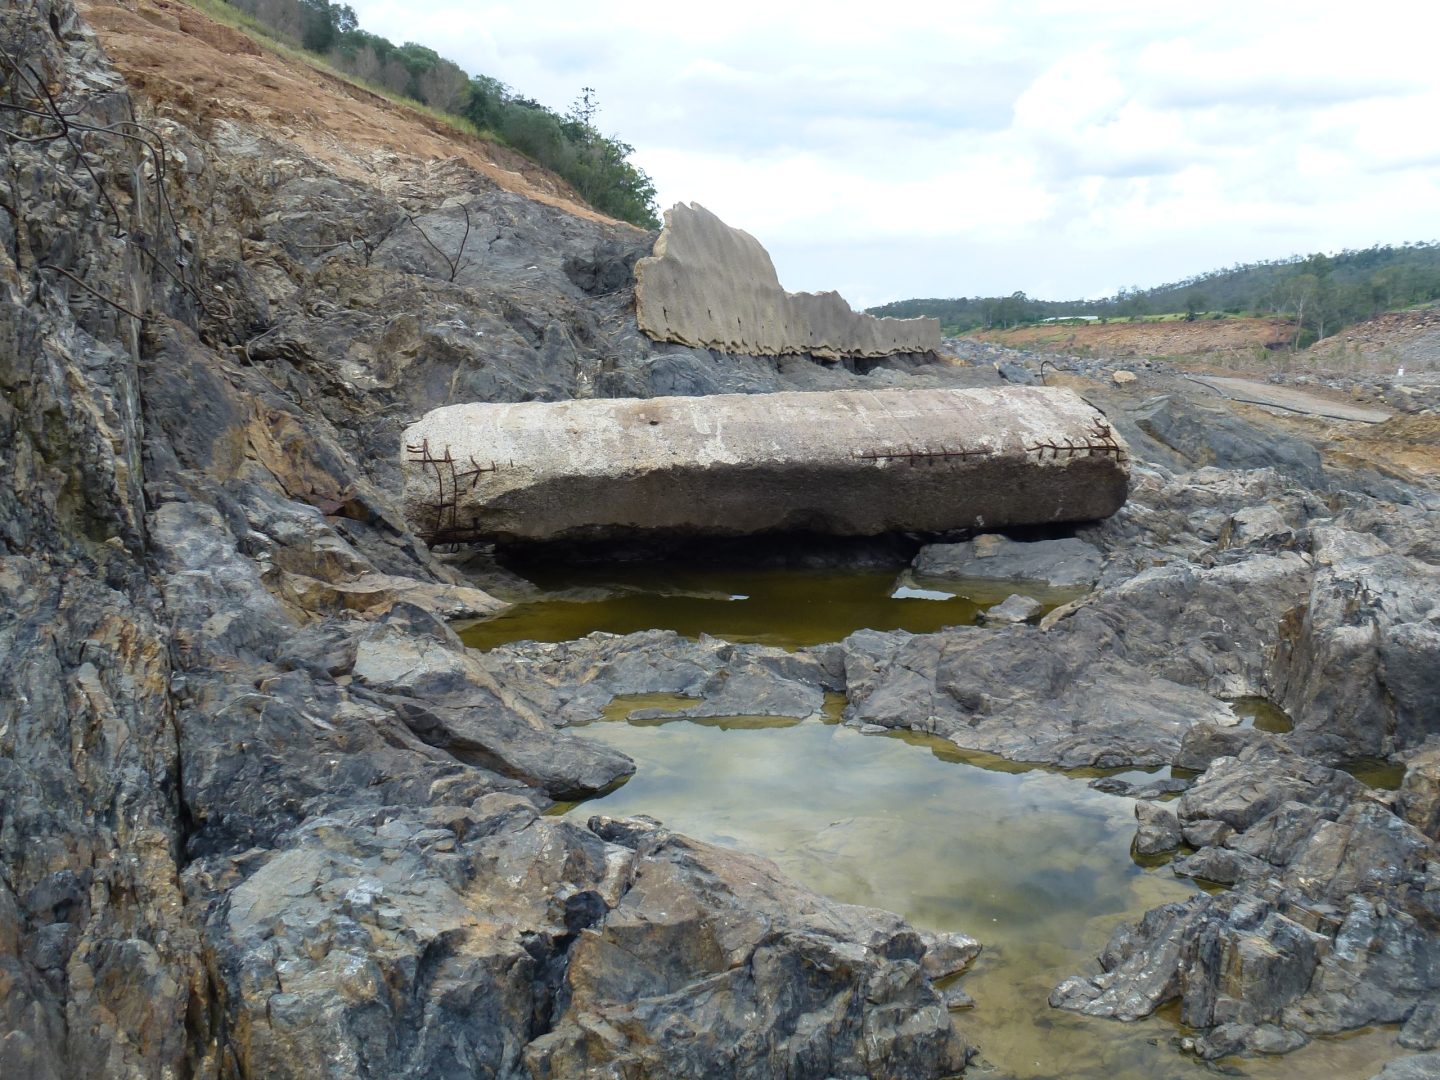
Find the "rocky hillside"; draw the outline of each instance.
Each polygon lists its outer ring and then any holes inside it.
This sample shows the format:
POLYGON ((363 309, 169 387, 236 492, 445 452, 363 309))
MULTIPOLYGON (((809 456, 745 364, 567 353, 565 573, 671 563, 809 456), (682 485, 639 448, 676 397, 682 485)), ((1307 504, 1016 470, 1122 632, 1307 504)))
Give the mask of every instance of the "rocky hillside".
POLYGON ((856 377, 800 357, 782 364, 651 345, 629 316, 629 266, 648 238, 575 205, 559 184, 301 67, 258 54, 241 38, 172 3, 74 8, 65 0, 0 6, 0 205, 0 903, 0 1075, 22 1077, 574 1075, 587 1064, 659 1075, 737 1074, 934 1076, 959 1069, 968 1051, 929 980, 973 956, 972 946, 920 935, 889 914, 849 908, 802 893, 763 864, 634 824, 596 822, 589 830, 537 817, 540 808, 608 786, 633 766, 564 733, 536 703, 472 661, 443 620, 496 608, 417 543, 394 508, 402 427, 426 410, 450 402, 830 385, 856 377), (704 1032, 660 1037, 725 981, 735 986, 704 1032), (668 1008, 630 1017, 638 990, 661 996, 668 1008), (798 969, 813 971, 803 997, 788 990, 798 969))
POLYGON ((1413 310, 1386 313, 1344 329, 1332 338, 1317 343, 1307 351, 1308 356, 1323 366, 1338 364, 1359 367, 1371 365, 1389 370, 1405 368, 1411 371, 1440 372, 1440 304, 1433 304, 1413 310))
POLYGON ((571 824, 541 812, 626 777, 632 763, 564 730, 620 691, 685 690, 739 709, 738 687, 801 686, 793 701, 844 691, 849 722, 925 726, 1019 757, 1087 765, 1169 760, 1210 768, 1174 823, 1232 897, 1149 921, 1106 954, 1113 980, 1067 986, 1060 1003, 1108 1016, 1189 994, 1187 1023, 1222 1031, 1206 1052, 1294 1042, 1368 1022, 1406 1024, 1407 1046, 1436 1046, 1437 964, 1354 962, 1352 942, 1387 942, 1383 956, 1434 957, 1440 920, 1431 779, 1419 747, 1440 728, 1437 496, 1423 474, 1372 458, 1322 458, 1317 430, 1290 431, 1203 400, 1160 371, 1125 389, 1088 382, 1141 457, 1128 509, 1087 534, 1107 560, 1095 598, 1052 626, 870 636, 797 654, 654 634, 479 655, 464 650, 446 621, 499 606, 411 534, 398 510, 400 432, 429 408, 464 402, 995 382, 995 370, 900 356, 861 365, 741 356, 653 343, 635 327, 631 266, 651 238, 579 207, 561 184, 307 68, 276 59, 170 0, 74 7, 69 0, 0 0, 0 783, 0 1075, 8 1077, 949 1076, 972 1052, 932 981, 964 968, 979 946, 803 892, 762 860, 696 843, 641 819, 571 824), (1197 722, 1233 693, 1270 693, 1297 718, 1286 746, 1245 747, 1197 722), (1334 778, 1331 765, 1358 752, 1411 760, 1415 794, 1388 800, 1334 778), (1321 904, 1282 979, 1239 979, 1215 956, 1269 955, 1321 904), (1290 990, 1324 970, 1313 1000, 1290 990))

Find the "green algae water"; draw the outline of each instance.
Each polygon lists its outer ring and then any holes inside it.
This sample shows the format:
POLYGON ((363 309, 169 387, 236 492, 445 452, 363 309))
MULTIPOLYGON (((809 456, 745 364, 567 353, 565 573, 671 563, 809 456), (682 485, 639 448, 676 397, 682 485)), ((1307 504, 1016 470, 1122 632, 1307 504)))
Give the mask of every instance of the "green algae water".
POLYGON ((1047 609, 1079 596, 1079 591, 1038 589, 1014 582, 916 580, 892 570, 718 569, 667 563, 663 564, 572 568, 534 576, 544 595, 519 602, 501 614, 461 630, 461 638, 473 648, 487 649, 518 640, 567 641, 598 631, 623 634, 658 628, 697 638, 702 632, 729 640, 794 648, 836 641, 861 628, 922 633, 975 622, 978 613, 1015 593, 1033 596, 1047 609))
MULTIPOLYGON (((1398 790, 1402 785, 1406 769, 1404 763, 1396 763, 1382 757, 1364 756, 1341 763, 1341 767, 1370 787, 1382 790, 1398 790)), ((1291 718, 1282 710, 1264 698, 1242 698, 1231 703, 1232 710, 1241 718, 1242 725, 1269 732, 1283 734, 1293 729, 1291 718)))
MULTIPOLYGON (((1129 1025, 1049 1009, 1048 993, 1064 976, 1097 970, 1094 959, 1119 921, 1136 918, 1150 907, 1195 895, 1196 887, 1161 866, 1145 868, 1130 858, 1134 801, 1093 791, 1084 779, 1041 769, 982 769, 947 742, 910 734, 866 735, 828 719, 747 718, 625 721, 631 709, 679 707, 684 699, 649 697, 615 701, 608 719, 572 730, 629 754, 639 766, 631 781, 606 796, 557 810, 582 820, 592 814, 648 814, 691 836, 767 855, 798 881, 837 900, 895 910, 922 927, 965 932, 982 940, 986 949, 960 984, 976 1001, 957 1021, 981 1049, 985 1064, 972 1066, 971 1075, 1034 1080, 1197 1080, 1218 1072, 1176 1050, 1179 1027, 1163 1015, 1129 1025)), ((1224 1073, 1277 1080, 1367 1080, 1396 1050, 1391 1031, 1372 1031, 1340 1040, 1321 1041, 1283 1058, 1227 1061, 1224 1073)))
POLYGON ((1245 697, 1236 699, 1230 702, 1231 710, 1241 719, 1241 726, 1276 734, 1289 733, 1293 727, 1291 719, 1285 712, 1266 698, 1256 697, 1245 697))

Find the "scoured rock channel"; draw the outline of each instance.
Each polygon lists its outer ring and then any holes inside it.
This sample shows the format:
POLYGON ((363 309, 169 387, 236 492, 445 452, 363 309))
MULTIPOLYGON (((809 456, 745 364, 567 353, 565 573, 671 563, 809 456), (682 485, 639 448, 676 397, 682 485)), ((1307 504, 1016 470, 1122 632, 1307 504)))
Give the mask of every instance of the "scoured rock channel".
MULTIPOLYGON (((244 39, 170 0, 0 2, 0 1076, 206 1078, 743 1076, 936 1078, 966 1066, 978 1040, 982 987, 1000 977, 983 952, 970 1014, 946 1009, 947 979, 973 960, 983 921, 955 933, 884 909, 845 904, 755 854, 603 812, 583 819, 545 812, 608 791, 638 768, 593 725, 617 695, 672 694, 695 719, 756 714, 809 718, 843 695, 844 728, 816 721, 777 731, 929 753, 863 732, 915 732, 1007 760, 1062 768, 1185 770, 1179 796, 1138 793, 1136 838, 1171 866, 1224 887, 1151 908, 1119 899, 1051 992, 1054 1024, 1079 1023, 1127 1046, 1129 1020, 1160 1011, 1185 1023, 1195 1054, 1257 1071, 1325 1052, 1327 1040, 1380 1024, 1380 1054, 1416 1071, 1440 1044, 1440 507, 1424 441, 1386 459, 1386 447, 1434 429, 1423 413, 1359 436, 1214 401, 1161 364, 1121 388, 1080 371, 1065 376, 1122 431, 1136 458, 1127 506, 1077 539, 1099 552, 1096 585, 1076 606, 1030 622, 913 632, 863 630, 793 649, 653 628, 622 635, 467 650, 451 621, 495 614, 499 576, 427 549, 399 511, 401 434, 410 421, 448 403, 996 383, 992 369, 911 355, 846 366, 821 357, 734 355, 655 343, 637 330, 629 268, 654 240, 580 206, 501 151, 446 136, 259 52, 244 39), (1276 701, 1294 720, 1286 734, 1235 725, 1227 701, 1249 695, 1276 701), (1405 772, 1398 791, 1375 791, 1337 766, 1368 756, 1405 772), (409 131, 416 147, 384 146, 375 132, 409 131)), ((1170 1046, 1155 1049, 1162 1074, 1194 1069, 1170 1046)), ((1120 883, 1163 873, 1117 859, 1120 883)))
MULTIPOLYGON (((866 730, 843 723, 845 696, 827 693, 814 714, 798 715, 815 700, 786 700, 752 684, 753 698, 731 697, 732 707, 771 710, 761 715, 716 715, 702 698, 666 693, 619 695, 575 731, 636 761, 636 773, 615 790, 550 810, 578 822, 596 815, 649 816, 699 839, 772 857, 787 874, 835 900, 893 910, 928 929, 976 935, 985 949, 970 971, 945 983, 945 999, 982 1054, 971 1068, 983 1076, 1129 1080, 1214 1075, 1214 1069, 1179 1050, 1188 1031, 1169 1008, 1141 1023, 1121 1025, 1053 1009, 1047 1000, 1055 986, 1098 954, 1116 923, 1217 888, 1173 873, 1169 858, 1136 853, 1136 792, 1154 797, 1184 788, 1169 769, 1056 769, 1011 762, 914 731, 866 730)), ((615 634, 648 622, 693 637, 709 632, 793 650, 845 637, 866 624, 907 631, 973 624, 988 608, 1017 591, 1036 595, 1041 612, 1080 595, 1084 586, 928 578, 894 567, 755 569, 731 560, 725 569, 697 568, 695 560, 530 571, 550 589, 461 633, 477 649, 581 630, 615 634)), ((1324 1040, 1284 1059, 1226 1059, 1228 1074, 1275 1078, 1368 1077, 1393 1053, 1394 1031, 1368 1029, 1345 1040, 1324 1040)), ((1288 717, 1258 697, 1233 703, 1233 731, 1288 732, 1288 717)))

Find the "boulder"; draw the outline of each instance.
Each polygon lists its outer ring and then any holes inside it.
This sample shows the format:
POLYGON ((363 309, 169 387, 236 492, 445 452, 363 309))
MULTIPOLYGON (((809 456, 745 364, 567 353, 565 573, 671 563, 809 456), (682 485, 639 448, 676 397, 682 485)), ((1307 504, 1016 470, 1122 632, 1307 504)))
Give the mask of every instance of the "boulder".
POLYGON ((1011 625, 1030 621, 1043 610, 1044 604, 1032 597, 1012 594, 999 604, 985 610, 978 615, 978 620, 988 625, 1011 625))
POLYGON ((913 563, 914 572, 921 577, 1022 581, 1055 588, 1090 587, 1098 579, 1103 559, 1100 550, 1083 540, 1072 538, 1026 542, 1014 541, 997 534, 985 534, 967 542, 925 545, 913 563))

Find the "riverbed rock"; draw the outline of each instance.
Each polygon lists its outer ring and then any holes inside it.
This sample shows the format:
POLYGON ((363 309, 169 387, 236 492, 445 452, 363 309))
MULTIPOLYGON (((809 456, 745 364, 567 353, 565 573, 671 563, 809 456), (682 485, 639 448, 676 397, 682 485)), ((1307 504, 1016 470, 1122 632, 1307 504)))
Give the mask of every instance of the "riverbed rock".
POLYGON ((1396 1040, 1408 1049, 1429 1050, 1440 1048, 1440 1002, 1432 1001, 1425 1001, 1418 1004, 1404 1025, 1396 1040))
POLYGON ((1388 1063, 1370 1080, 1435 1080, 1440 1077, 1440 1054, 1432 1053, 1404 1057, 1388 1063))
POLYGON ((537 711, 559 725, 595 721, 615 697, 661 694, 693 698, 693 704, 673 703, 662 709, 648 706, 643 713, 650 717, 789 716, 801 719, 821 713, 827 693, 843 689, 840 661, 832 649, 792 652, 776 647, 734 643, 708 636, 692 640, 672 631, 653 630, 630 635, 596 633, 569 643, 513 643, 471 658, 492 680, 534 703, 537 711))
POLYGON ((465 808, 447 807, 420 814, 396 808, 315 818, 282 841, 281 849, 242 869, 216 859, 189 874, 191 888, 207 890, 209 875, 247 874, 211 917, 219 962, 239 991, 229 1005, 232 1022, 245 1033, 245 1066, 265 1076, 448 1075, 458 1061, 495 1074, 576 1075, 585 1069, 643 1068, 668 1075, 745 1075, 866 1073, 920 1078, 963 1067, 969 1050, 920 968, 926 951, 922 938, 894 915, 834 904, 797 889, 765 861, 688 841, 646 822, 581 826, 540 818, 532 804, 514 795, 490 795, 465 808), (906 1028, 884 1035, 847 1005, 863 992, 875 1008, 908 1015, 906 1028), (797 964, 830 971, 802 997, 786 993, 797 964), (406 1036, 377 1040, 377 1024, 406 1036))
POLYGON ((1283 804, 1291 802, 1336 811, 1364 790, 1364 785, 1342 770, 1327 767, 1267 741, 1246 748, 1236 757, 1221 757, 1211 762, 1205 772, 1178 801, 1178 813, 1183 820, 1220 820, 1241 834, 1283 804))
POLYGON ((1317 570, 1305 601, 1285 623, 1276 659, 1276 699, 1294 719, 1297 739, 1317 752, 1384 755, 1420 744, 1440 726, 1434 702, 1440 699, 1440 567, 1399 553, 1341 559, 1317 570))
POLYGON ((1194 467, 1209 466, 1231 469, 1273 468, 1312 490, 1324 490, 1329 486, 1320 455, 1313 445, 1299 438, 1273 430, 1262 429, 1218 405, 1213 407, 1167 395, 1156 399, 1137 415, 1136 423, 1144 432, 1178 454, 1194 467))
POLYGON ((1173 764, 1180 768, 1203 771, 1217 758, 1226 756, 1235 757, 1248 747, 1265 744, 1279 745, 1279 741, 1271 734, 1234 723, 1224 726, 1206 722, 1195 725, 1186 732, 1173 764))
POLYGON ((1242 548, 1274 550, 1293 547, 1295 543, 1295 534, 1277 509, 1271 506, 1261 506, 1242 509, 1231 516, 1219 539, 1220 546, 1224 548, 1242 548))
POLYGON ((1045 607, 1040 601, 1032 597, 1012 594, 999 604, 986 609, 977 616, 978 620, 986 625, 1012 625, 1032 621, 1045 607))
MULTIPOLYGON (((0 42, 26 74, 0 73, 6 100, 43 114, 48 100, 86 131, 82 159, 45 116, 13 112, 0 148, 8 213, 0 214, 0 814, 0 1067, 4 1076, 443 1075, 472 1061, 514 1071, 555 1012, 558 942, 602 919, 621 854, 591 834, 535 817, 554 798, 591 792, 629 773, 629 763, 561 732, 545 711, 474 664, 441 620, 498 607, 430 552, 400 514, 397 447, 406 421, 454 400, 576 397, 607 385, 646 395, 683 376, 687 390, 960 384, 960 368, 876 361, 875 376, 797 356, 789 368, 766 359, 688 355, 682 372, 622 314, 634 297, 602 272, 581 289, 564 268, 611 241, 620 264, 644 233, 504 190, 470 158, 442 161, 303 139, 240 109, 213 113, 230 91, 194 95, 174 73, 236 35, 189 10, 93 5, 118 55, 154 54, 141 74, 149 99, 135 98, 69 0, 0 5, 0 42), (450 269, 423 238, 459 245, 467 214, 487 253, 450 269)), ((954 1072, 963 1049, 898 920, 837 918, 828 949, 868 949, 843 935, 883 925, 896 947, 846 969, 876 980, 874 1007, 850 989, 850 1024, 914 1076, 954 1072)), ((255 50, 255 87, 306 78, 255 50)), ((808 1016, 777 998, 766 1023, 808 1016)))
POLYGON ((1408 821, 1433 839, 1440 839, 1440 739, 1431 738, 1422 747, 1407 758, 1405 774, 1398 797, 1397 810, 1408 821))
POLYGON ((595 817, 589 829, 634 854, 626 890, 603 921, 577 935, 565 974, 568 1004, 552 1031, 529 1045, 525 1061, 533 1076, 575 1076, 599 1067, 655 1075, 728 1075, 759 1078, 778 1075, 927 1077, 964 1067, 972 1051, 954 1027, 945 1004, 922 973, 927 951, 925 940, 892 914, 831 903, 797 889, 764 860, 696 843, 656 827, 639 827, 595 817), (905 1018, 883 1032, 853 1011, 856 994, 864 994, 873 1014, 905 1018))
MULTIPOLYGON (((849 719, 935 731, 959 744, 1063 764, 1174 764, 1186 752, 1214 771, 1178 821, 1200 867, 1234 882, 1229 893, 1161 910, 1116 933, 1100 977, 1079 979, 1056 1001, 1107 1016, 1137 1016, 1177 998, 1203 1052, 1285 1050, 1307 1037, 1393 1022, 1411 1047, 1434 1045, 1440 881, 1423 765, 1394 803, 1320 770, 1361 752, 1407 754, 1435 731, 1435 568, 1440 565, 1440 503, 1418 481, 1346 467, 1346 448, 1197 399, 1179 377, 1146 363, 1141 388, 1169 379, 1165 402, 1097 382, 1085 390, 1134 450, 1129 502, 1107 521, 1075 530, 1105 557, 1096 592, 1045 624, 921 635, 866 633, 796 654, 656 632, 466 654, 442 620, 488 603, 406 523, 398 447, 409 422, 458 402, 997 385, 990 353, 967 368, 911 354, 855 361, 726 353, 649 339, 635 322, 630 266, 654 236, 597 216, 516 156, 409 128, 422 150, 348 145, 295 109, 282 127, 237 84, 194 90, 243 51, 249 87, 276 86, 322 111, 325 89, 197 13, 148 0, 88 7, 105 47, 69 0, 0 5, 0 41, 84 133, 84 163, 46 117, 11 110, 0 149, 7 213, 0 214, 0 992, 0 1075, 47 1077, 444 1075, 453 1070, 736 1075, 857 1075, 940 1076, 957 1071, 968 1051, 929 981, 966 963, 972 947, 798 891, 763 862, 685 841, 643 821, 584 828, 540 815, 553 800, 619 780, 627 766, 562 731, 624 693, 688 693, 695 709, 812 715, 827 693, 846 693, 849 719), (1223 742, 1229 695, 1268 693, 1296 716, 1295 734, 1223 742), (107 53, 132 66, 134 96, 107 53)), ((0 78, 7 102, 44 113, 46 97, 9 69, 0 78)))
POLYGON ((1135 805, 1135 814, 1139 825, 1134 846, 1135 852, 1143 856, 1156 855, 1177 849, 1183 839, 1179 820, 1173 811, 1156 803, 1137 801, 1135 805))
POLYGON ((1431 883, 1436 844, 1342 774, 1269 747, 1252 747, 1237 759, 1219 758, 1177 806, 1181 820, 1224 820, 1238 831, 1215 836, 1225 847, 1205 847, 1175 865, 1177 871, 1232 885, 1232 891, 1159 908, 1117 931, 1101 957, 1102 975, 1068 979, 1052 994, 1052 1004, 1094 1015, 1131 1019, 1178 998, 1183 1023, 1206 1030, 1195 1044, 1203 1056, 1222 1056, 1240 1049, 1262 1052, 1368 1024, 1414 1020, 1415 1041, 1427 1039, 1428 1013, 1420 1010, 1440 986, 1440 935, 1434 930, 1431 883))
POLYGON ((1237 563, 1201 570, 1185 564, 1152 568, 1094 596, 1048 628, 1021 626, 983 632, 968 627, 924 636, 859 632, 843 643, 848 719, 939 734, 965 748, 994 752, 1013 759, 1068 765, 1175 764, 1188 733, 1204 723, 1215 729, 1236 725, 1236 716, 1211 695, 1241 696, 1266 691, 1270 644, 1276 626, 1303 597, 1313 569, 1300 554, 1256 555, 1237 563))
POLYGON ((1101 551, 1084 541, 1073 538, 1018 543, 998 534, 984 534, 971 541, 952 544, 933 544, 923 547, 912 565, 915 573, 920 577, 976 579, 1031 582, 1052 588, 1089 587, 1098 579, 1102 561, 1101 551))

